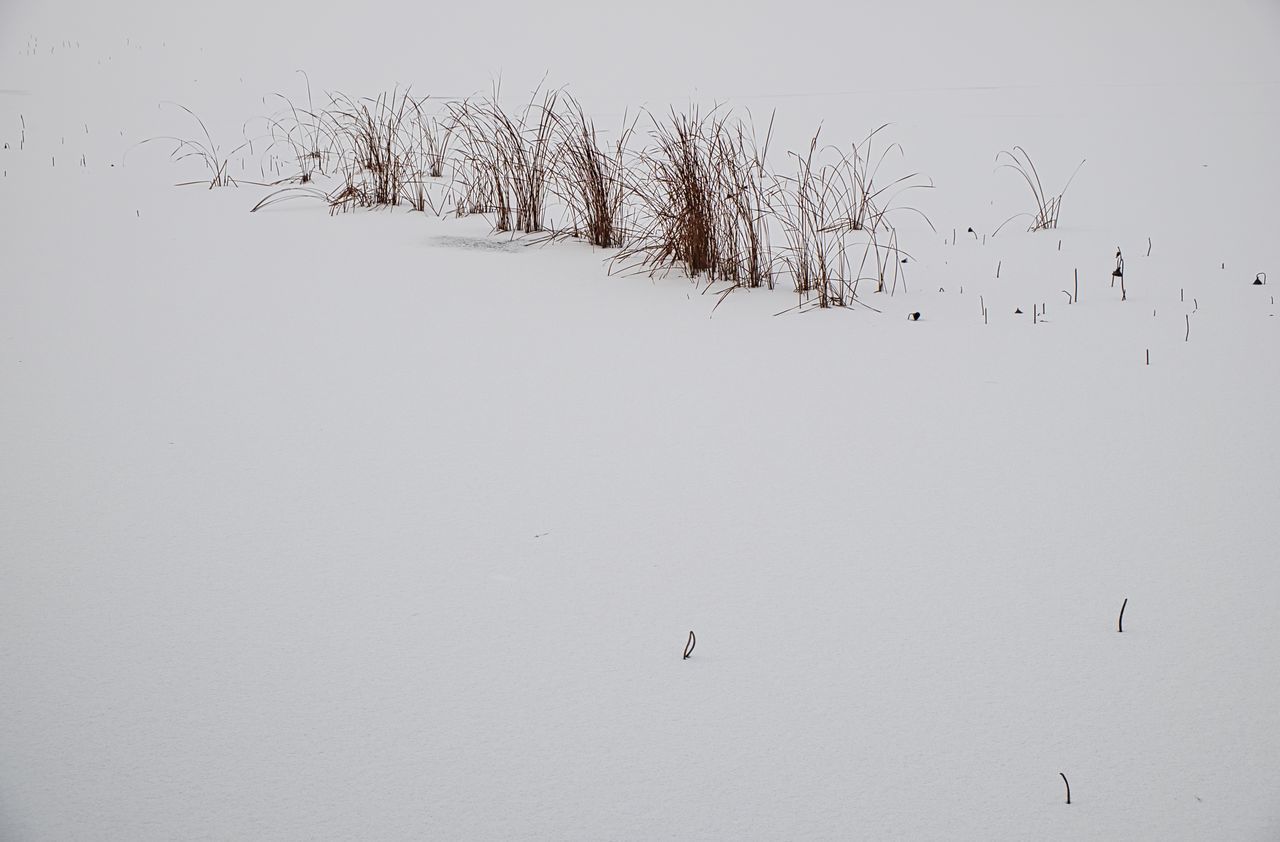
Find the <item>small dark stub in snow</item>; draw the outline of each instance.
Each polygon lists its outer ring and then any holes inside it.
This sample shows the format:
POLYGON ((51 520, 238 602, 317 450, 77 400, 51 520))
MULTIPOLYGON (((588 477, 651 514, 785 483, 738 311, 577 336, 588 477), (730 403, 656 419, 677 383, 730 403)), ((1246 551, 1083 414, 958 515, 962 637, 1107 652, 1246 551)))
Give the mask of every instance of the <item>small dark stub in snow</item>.
POLYGON ((1015 314, 1023 314, 1023 310, 1022 312, 1020 308, 1016 308, 1018 309, 1015 309, 1015 314))
POLYGON ((909 314, 908 319, 912 321, 917 321, 921 318, 921 313, 917 311, 909 314))

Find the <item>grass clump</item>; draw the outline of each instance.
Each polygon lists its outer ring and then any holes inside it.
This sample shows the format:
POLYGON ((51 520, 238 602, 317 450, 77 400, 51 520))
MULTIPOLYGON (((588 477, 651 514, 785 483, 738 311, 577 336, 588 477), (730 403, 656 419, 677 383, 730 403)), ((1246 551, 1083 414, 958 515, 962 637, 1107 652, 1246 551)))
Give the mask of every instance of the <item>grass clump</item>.
POLYGON ((710 282, 723 281, 735 287, 773 286, 773 270, 769 234, 769 181, 764 163, 770 134, 759 144, 749 124, 732 119, 729 113, 718 108, 703 116, 696 108, 684 114, 672 110, 664 120, 653 119, 652 146, 643 152, 631 172, 630 191, 636 202, 639 219, 635 237, 619 258, 652 273, 678 268, 693 279, 704 275, 710 282))
POLYGON ((621 248, 627 241, 626 204, 628 184, 627 148, 634 129, 634 122, 628 124, 624 116, 624 128, 613 145, 603 145, 593 121, 588 119, 578 100, 566 95, 562 109, 555 116, 558 150, 555 160, 551 190, 564 205, 569 217, 568 236, 583 238, 593 245, 604 248, 621 248))
POLYGON ((456 211, 461 215, 476 213, 493 214, 495 231, 541 232, 545 230, 545 210, 555 161, 558 120, 555 112, 559 92, 547 91, 538 103, 538 91, 519 112, 509 113, 500 103, 496 88, 492 97, 478 102, 469 100, 452 103, 448 106, 456 147, 455 166, 462 196, 456 211))
POLYGON ((1028 232, 1056 229, 1064 195, 1085 161, 1082 160, 1064 186, 1056 195, 1051 195, 1045 190, 1032 160, 1024 148, 1016 145, 1012 151, 1005 150, 998 154, 996 160, 998 169, 1008 168, 1019 174, 1030 189, 1035 205, 1035 212, 1016 214, 1003 222, 993 234, 997 232, 1013 219, 1023 217, 1031 217, 1031 223, 1028 232))
POLYGON ((339 153, 338 170, 343 183, 328 198, 332 210, 347 210, 354 207, 394 206, 409 195, 410 187, 420 176, 413 166, 413 116, 420 110, 420 103, 406 90, 402 91, 397 88, 373 98, 355 99, 341 94, 334 96, 332 108, 326 112, 339 153))

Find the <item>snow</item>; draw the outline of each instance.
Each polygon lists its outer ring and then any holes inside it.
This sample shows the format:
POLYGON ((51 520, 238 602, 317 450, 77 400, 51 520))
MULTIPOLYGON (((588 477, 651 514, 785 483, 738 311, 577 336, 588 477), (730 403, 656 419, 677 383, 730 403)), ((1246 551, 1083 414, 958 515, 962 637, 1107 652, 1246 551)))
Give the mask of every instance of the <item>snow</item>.
POLYGON ((734 6, 661 3, 584 20, 581 4, 388 8, 393 31, 351 24, 351 9, 226 4, 192 8, 134 2, 68 10, 7 3, 0 23, 0 371, 0 840, 868 838, 883 839, 1271 839, 1280 834, 1280 629, 1276 556, 1278 330, 1272 285, 1251 285, 1258 271, 1280 278, 1276 223, 1280 14, 1272 3, 1160 5, 904 4, 877 10, 799 2, 784 22, 734 6), (484 92, 492 76, 521 97, 541 78, 569 85, 603 124, 630 108, 723 100, 761 116, 777 108, 778 148, 799 148, 820 121, 828 141, 853 141, 886 120, 905 153, 885 166, 930 177, 937 188, 911 196, 939 229, 900 216, 908 288, 862 299, 878 309, 775 315, 796 303, 786 290, 734 292, 722 304, 683 278, 609 274, 606 255, 573 242, 530 247, 491 236, 485 221, 377 211, 333 216, 304 201, 247 214, 264 189, 173 188, 203 173, 142 138, 194 130, 168 99, 191 107, 229 147, 272 90, 300 91, 299 66, 322 88, 362 95, 401 82, 444 95, 484 92), (1022 143, 1055 190, 1084 158, 1055 232, 991 231, 1029 203, 1024 186, 994 156, 1022 143), (1128 301, 1110 284, 1116 246, 1124 248, 1128 301))

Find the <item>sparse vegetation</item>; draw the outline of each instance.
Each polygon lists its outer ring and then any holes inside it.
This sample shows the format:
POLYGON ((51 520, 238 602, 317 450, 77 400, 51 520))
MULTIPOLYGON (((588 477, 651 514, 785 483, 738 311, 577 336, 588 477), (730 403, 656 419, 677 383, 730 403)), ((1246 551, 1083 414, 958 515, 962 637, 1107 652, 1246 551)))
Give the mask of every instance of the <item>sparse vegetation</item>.
MULTIPOLYGON (((304 77, 306 88, 306 108, 299 108, 286 95, 279 93, 272 94, 272 98, 282 101, 286 107, 280 116, 266 118, 268 131, 271 141, 264 154, 271 153, 278 146, 287 146, 292 153, 298 169, 298 174, 287 177, 284 181, 301 184, 309 184, 317 174, 324 175, 332 155, 333 137, 328 130, 328 122, 314 107, 309 77, 302 71, 297 71, 304 77)), ((278 176, 278 158, 271 162, 276 166, 278 176)))
POLYGON ((1028 231, 1033 232, 1043 230, 1056 229, 1064 195, 1085 161, 1081 161, 1063 187, 1056 195, 1049 194, 1044 188, 1032 159, 1023 147, 1015 146, 1012 151, 1006 150, 999 153, 996 159, 998 169, 1010 169, 1019 174, 1031 190, 1035 205, 1035 213, 1024 213, 1016 214, 1003 222, 994 233, 998 233, 1012 219, 1029 216, 1032 220, 1028 231))
MULTIPOLYGON (((878 294, 905 286, 905 255, 890 216, 912 211, 934 229, 924 212, 896 202, 904 192, 933 186, 912 173, 888 180, 879 176, 889 157, 903 153, 899 143, 880 144, 884 124, 844 150, 813 137, 804 153, 788 152, 785 173, 770 168, 773 115, 759 133, 749 114, 740 117, 726 107, 677 109, 646 117, 652 127, 642 144, 636 133, 638 119, 624 119, 616 136, 604 135, 579 101, 562 91, 537 89, 518 111, 504 105, 497 86, 487 98, 432 103, 398 87, 368 99, 329 93, 327 106, 316 109, 306 74, 305 105, 301 108, 283 93, 271 95, 285 106, 266 121, 272 191, 253 206, 254 212, 294 198, 322 199, 333 212, 362 208, 406 206, 423 213, 488 216, 495 231, 578 238, 600 248, 618 249, 610 259, 612 268, 658 275, 676 271, 722 290, 776 286, 780 278, 789 279, 803 309, 867 305, 859 299, 859 285, 867 280, 878 294)), ((182 147, 211 163, 214 184, 233 183, 207 132, 206 142, 182 147)))
POLYGON ((853 299, 858 278, 851 272, 849 256, 849 237, 854 231, 863 230, 861 216, 866 210, 865 202, 860 204, 852 167, 847 156, 838 155, 834 161, 824 164, 814 160, 820 153, 819 136, 815 134, 805 155, 792 153, 796 168, 795 175, 777 178, 778 217, 787 246, 782 251, 782 261, 789 271, 795 291, 803 301, 811 295, 815 296, 819 307, 844 306, 853 299))
POLYGON ((777 177, 777 216, 787 244, 781 257, 803 302, 811 294, 819 307, 848 306, 855 302, 860 281, 873 280, 876 293, 893 292, 903 277, 904 252, 899 248, 896 229, 889 222, 888 215, 893 209, 916 212, 933 230, 932 224, 924 214, 912 207, 893 208, 893 200, 901 191, 932 186, 915 182, 916 174, 906 175, 882 187, 876 187, 876 176, 887 153, 899 148, 895 143, 882 152, 873 165, 869 158, 876 135, 886 127, 880 126, 847 154, 819 145, 819 134, 813 135, 806 155, 790 154, 795 163, 795 175, 777 177), (858 244, 854 237, 861 237, 862 251, 856 271, 852 266, 852 251, 858 244))
POLYGON ((229 163, 231 157, 247 147, 251 148, 251 141, 247 140, 227 152, 223 152, 221 148, 214 140, 204 121, 190 109, 178 103, 164 102, 161 106, 167 105, 180 109, 197 122, 204 138, 192 140, 174 136, 160 136, 143 140, 139 145, 155 141, 168 141, 176 144, 170 156, 174 161, 197 160, 204 166, 209 175, 208 180, 182 182, 177 186, 186 186, 196 184, 206 184, 211 189, 219 187, 237 186, 238 182, 229 174, 229 163))
POLYGON ((308 108, 299 110, 286 96, 275 94, 287 104, 285 115, 267 119, 272 148, 286 145, 293 153, 298 173, 273 182, 290 185, 263 198, 251 209, 255 211, 292 198, 314 198, 324 200, 333 212, 406 203, 415 210, 438 212, 445 200, 445 191, 434 182, 444 170, 450 131, 425 109, 426 99, 397 88, 370 98, 356 98, 340 93, 330 94, 328 107, 318 112, 311 107, 311 91, 307 83, 308 108), (318 176, 333 175, 339 182, 326 191, 312 186, 318 176))

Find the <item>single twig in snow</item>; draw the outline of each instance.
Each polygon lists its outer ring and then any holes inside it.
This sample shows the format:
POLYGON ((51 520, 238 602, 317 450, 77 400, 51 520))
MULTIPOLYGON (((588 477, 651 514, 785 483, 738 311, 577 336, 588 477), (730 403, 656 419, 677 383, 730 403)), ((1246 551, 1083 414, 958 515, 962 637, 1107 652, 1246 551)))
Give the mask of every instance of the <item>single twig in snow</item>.
POLYGON ((1066 804, 1071 804, 1070 789, 1069 783, 1064 773, 1059 772, 1066 786, 1066 804))
POLYGON ((693 631, 690 630, 689 635, 683 655, 683 659, 687 660, 691 655, 696 645, 696 637, 693 631))
POLYGON ((1125 598, 1122 605, 1119 615, 1118 622, 1118 632, 1123 633, 1123 618, 1125 609, 1127 605, 1127 598, 1125 598))

